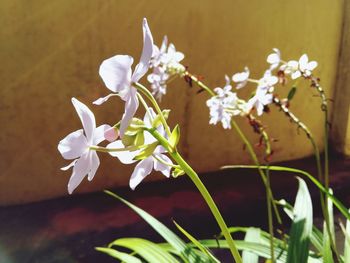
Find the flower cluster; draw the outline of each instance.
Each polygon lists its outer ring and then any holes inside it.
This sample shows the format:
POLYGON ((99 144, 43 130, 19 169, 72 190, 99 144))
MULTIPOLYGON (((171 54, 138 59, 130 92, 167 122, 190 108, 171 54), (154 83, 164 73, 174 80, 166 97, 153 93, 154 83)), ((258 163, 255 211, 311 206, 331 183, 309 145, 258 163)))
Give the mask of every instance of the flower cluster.
POLYGON ((74 168, 68 184, 68 192, 72 193, 87 175, 90 182, 93 178, 100 164, 96 151, 107 152, 112 156, 117 157, 124 165, 138 162, 130 179, 130 186, 133 190, 153 169, 160 172, 168 178, 174 163, 165 155, 168 151, 147 131, 154 128, 162 137, 168 138, 162 122, 159 122, 159 117, 151 107, 145 107, 147 113, 142 121, 134 117, 139 105, 140 95, 136 87, 139 81, 147 72, 150 66, 159 68, 163 65, 167 65, 167 72, 179 68, 177 64, 183 57, 171 44, 167 49, 166 53, 163 49, 157 50, 153 43, 153 38, 146 19, 143 19, 143 48, 140 61, 132 71, 133 58, 128 55, 117 55, 103 61, 99 69, 99 73, 106 86, 113 93, 92 102, 96 105, 100 105, 113 96, 119 96, 125 103, 124 113, 120 122, 113 126, 105 124, 97 127, 94 115, 86 105, 74 98, 71 100, 84 128, 71 133, 58 143, 58 149, 64 159, 74 160, 67 166, 60 169, 65 170, 74 168), (105 148, 98 145, 105 140, 110 142, 105 148))
POLYGON ((180 63, 184 58, 184 54, 178 51, 176 51, 175 47, 171 42, 168 46, 168 41, 167 36, 165 36, 162 43, 161 47, 159 49, 155 44, 152 58, 150 62, 150 66, 154 71, 150 74, 149 74, 147 78, 150 84, 151 84, 152 94, 160 101, 163 95, 167 94, 166 93, 167 82, 171 76, 178 74, 182 75, 185 71, 185 67, 180 63))
POLYGON ((294 80, 300 77, 308 78, 312 75, 312 71, 317 67, 317 62, 308 60, 308 56, 305 54, 300 57, 299 61, 293 60, 286 62, 281 59, 281 54, 279 50, 274 48, 272 53, 267 57, 267 61, 270 66, 264 73, 264 75, 259 79, 250 79, 250 71, 248 67, 245 67, 243 72, 236 73, 232 76, 232 80, 236 85, 236 89, 241 89, 246 86, 249 82, 256 85, 256 89, 251 97, 246 101, 238 98, 236 93, 231 91, 232 88, 230 79, 226 76, 226 84, 224 88, 216 88, 214 91, 218 94, 207 100, 207 105, 210 110, 210 124, 216 124, 220 121, 224 129, 228 129, 231 128, 230 122, 232 117, 238 115, 245 116, 251 114, 252 110, 255 109, 258 116, 262 115, 267 108, 273 101, 274 86, 279 83, 279 75, 290 76, 292 80, 294 80), (272 73, 277 69, 277 74, 276 76, 272 73))

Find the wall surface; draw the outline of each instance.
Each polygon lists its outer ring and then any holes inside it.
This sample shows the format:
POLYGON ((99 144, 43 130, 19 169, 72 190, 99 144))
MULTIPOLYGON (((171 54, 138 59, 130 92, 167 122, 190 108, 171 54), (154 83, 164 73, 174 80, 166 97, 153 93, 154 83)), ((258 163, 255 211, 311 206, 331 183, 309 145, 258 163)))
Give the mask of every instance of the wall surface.
MULTIPOLYGON (((141 23, 142 17, 147 17, 156 42, 160 43, 165 33, 186 56, 184 62, 192 72, 204 76, 207 84, 212 87, 224 85, 224 73, 231 75, 242 70, 244 66, 251 66, 252 76, 259 77, 267 66, 265 59, 273 47, 278 47, 286 60, 299 57, 303 52, 320 63, 316 71, 330 98, 333 93, 342 21, 342 1, 329 0, 289 1, 272 0, 176 1, 169 2, 160 0, 140 1, 100 1, 86 0, 72 1, 64 0, 46 1, 2 0, 0 6, 0 58, 1 62, 0 117, 1 122, 0 145, 0 205, 22 203, 65 195, 70 172, 63 172, 58 169, 66 164, 57 151, 57 141, 81 126, 70 101, 73 96, 89 105, 94 112, 98 123, 113 123, 120 118, 122 111, 122 102, 114 97, 110 103, 97 107, 90 104, 93 100, 108 93, 98 75, 98 67, 102 60, 116 54, 130 54, 138 60, 142 45, 141 23)), ((208 126, 208 110, 204 103, 208 99, 204 93, 196 95, 196 90, 187 88, 183 80, 175 80, 168 90, 168 96, 164 98, 162 106, 172 108, 171 123, 180 123, 182 132, 180 149, 193 167, 200 172, 216 170, 223 164, 251 162, 234 131, 224 131, 220 126, 208 126)), ((312 148, 306 139, 274 108, 271 113, 263 119, 271 136, 279 140, 273 146, 275 150, 274 161, 299 158, 312 154, 312 148)), ((85 192, 120 185, 126 185, 133 167, 120 164, 115 160, 100 154, 101 165, 93 182, 84 181, 77 192, 85 192)), ((319 100, 313 96, 314 92, 307 86, 300 85, 291 109, 313 130, 317 141, 322 148, 322 116, 319 111, 319 100)), ((253 142, 259 141, 245 121, 239 119, 239 123, 253 142)), ((248 88, 239 92, 240 96, 247 97, 252 90, 248 88)), ((148 179, 157 179, 162 177, 153 173, 148 179)))

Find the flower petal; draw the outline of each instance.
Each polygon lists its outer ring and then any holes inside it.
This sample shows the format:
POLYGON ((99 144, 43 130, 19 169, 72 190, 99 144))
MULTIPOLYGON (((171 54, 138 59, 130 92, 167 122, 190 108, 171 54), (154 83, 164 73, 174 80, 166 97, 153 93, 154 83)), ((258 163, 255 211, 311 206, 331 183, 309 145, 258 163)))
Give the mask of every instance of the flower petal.
POLYGON ((88 145, 86 138, 83 133, 83 129, 80 129, 67 135, 64 139, 59 142, 58 147, 59 152, 60 152, 64 159, 75 159, 81 156, 84 152, 87 149, 88 145))
POLYGON ((74 166, 77 161, 77 159, 74 160, 68 165, 64 167, 60 168, 60 170, 64 171, 68 170, 72 167, 74 166))
MULTIPOLYGON (((170 176, 171 166, 165 165, 167 164, 162 163, 155 159, 154 162, 154 168, 155 170, 160 172, 164 175, 169 178, 170 176)), ((158 154, 155 156, 160 159, 167 163, 173 164, 170 158, 167 156, 163 154, 158 154)))
POLYGON ((153 158, 151 157, 149 157, 139 162, 136 166, 131 176, 129 183, 130 188, 133 190, 134 190, 139 183, 148 175, 151 173, 153 166, 153 158))
POLYGON ((96 128, 93 137, 93 144, 96 145, 97 145, 106 139, 105 136, 105 132, 113 127, 109 126, 111 125, 105 124, 96 128))
POLYGON ((143 21, 143 48, 141 56, 140 61, 137 65, 133 74, 131 78, 133 83, 134 82, 138 82, 141 77, 145 75, 148 70, 150 61, 153 53, 153 38, 149 28, 148 25, 146 18, 144 18, 143 21))
POLYGON ((317 67, 318 63, 316 61, 312 61, 308 63, 308 69, 311 71, 315 69, 317 67))
POLYGON ((88 107, 75 98, 72 98, 72 102, 79 117, 82 123, 86 137, 88 143, 91 143, 92 141, 93 134, 96 127, 96 124, 94 115, 88 107))
POLYGON ((90 151, 90 160, 89 165, 91 170, 89 171, 88 176, 88 180, 91 181, 93 179, 100 164, 100 161, 96 152, 94 151, 90 151))
POLYGON ((110 141, 108 142, 112 142, 114 141, 118 138, 119 134, 119 132, 115 129, 117 128, 111 127, 107 129, 104 132, 104 136, 105 140, 110 141))
MULTIPOLYGON (((109 152, 110 155, 119 159, 121 163, 126 164, 130 164, 135 162, 138 160, 134 160, 134 157, 140 152, 138 151, 117 151, 115 152, 109 152)), ((125 147, 120 139, 107 145, 107 148, 115 148, 120 149, 125 147)))
POLYGON ((93 102, 94 105, 100 105, 106 102, 110 97, 115 96, 117 95, 113 93, 110 94, 104 97, 102 97, 98 99, 93 102))
POLYGON ((82 181, 90 169, 89 160, 90 162, 90 152, 87 152, 81 156, 77 161, 73 168, 73 172, 70 178, 68 185, 68 191, 70 195, 82 181))
POLYGON ((121 138, 123 136, 125 131, 129 125, 131 120, 135 114, 138 108, 139 104, 139 102, 137 96, 137 92, 135 88, 131 87, 129 92, 129 96, 127 101, 125 105, 125 110, 121 121, 120 130, 120 134, 121 138))
POLYGON ((119 92, 130 87, 131 81, 131 67, 133 63, 133 57, 126 55, 117 55, 103 61, 99 69, 99 73, 107 88, 114 92, 119 92))

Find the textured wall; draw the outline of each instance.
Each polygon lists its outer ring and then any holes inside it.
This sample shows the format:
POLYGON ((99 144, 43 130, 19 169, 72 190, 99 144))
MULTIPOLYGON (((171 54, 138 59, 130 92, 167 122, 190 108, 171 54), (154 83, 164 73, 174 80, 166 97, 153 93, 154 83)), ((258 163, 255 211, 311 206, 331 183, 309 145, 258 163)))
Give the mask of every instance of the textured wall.
MULTIPOLYGON (((88 0, 70 1, 66 0, 46 1, 2 0, 0 6, 0 59, 1 63, 0 116, 1 123, 0 144, 1 159, 0 164, 0 204, 28 202, 67 194, 66 187, 70 173, 58 171, 60 167, 66 164, 57 151, 57 142, 70 132, 80 128, 80 123, 69 100, 73 96, 88 104, 107 92, 98 76, 98 67, 102 60, 115 54, 131 54, 138 60, 141 48, 141 18, 146 16, 158 44, 165 33, 186 56, 185 63, 193 72, 205 76, 205 81, 212 87, 224 84, 224 73, 231 74, 241 70, 246 65, 251 66, 253 76, 259 76, 266 67, 265 58, 273 47, 280 48, 286 59, 295 58, 306 52, 321 65, 317 69, 328 95, 332 96, 342 19, 342 1, 327 0, 293 1, 267 0, 185 1, 130 1, 96 1, 88 0)), ((204 103, 207 98, 205 94, 195 95, 195 91, 187 88, 182 80, 174 81, 162 105, 172 108, 171 122, 180 122, 182 129, 181 149, 192 165, 199 171, 214 170, 224 164, 250 161, 248 155, 242 151, 242 144, 231 131, 223 131, 221 127, 208 126, 208 110, 204 103)), ((302 157, 310 154, 312 150, 305 138, 297 132, 281 114, 275 110, 265 120, 271 135, 280 141, 274 145, 276 151, 275 160, 284 160, 302 157)), ((127 167, 110 158, 101 157, 102 164, 93 182, 84 182, 77 191, 84 192, 127 183, 132 167, 127 167)), ((295 99, 299 102, 291 107, 315 132, 317 142, 322 143, 322 117, 319 113, 319 100, 312 97, 312 91, 306 87, 299 90, 295 99)), ((115 97, 110 103, 97 107, 90 104, 98 123, 112 123, 120 117, 122 104, 115 97)), ((244 120, 238 121, 253 141, 257 141, 244 120)), ((248 95, 248 89, 240 95, 248 95)), ((161 178, 152 174, 151 178, 161 178)))

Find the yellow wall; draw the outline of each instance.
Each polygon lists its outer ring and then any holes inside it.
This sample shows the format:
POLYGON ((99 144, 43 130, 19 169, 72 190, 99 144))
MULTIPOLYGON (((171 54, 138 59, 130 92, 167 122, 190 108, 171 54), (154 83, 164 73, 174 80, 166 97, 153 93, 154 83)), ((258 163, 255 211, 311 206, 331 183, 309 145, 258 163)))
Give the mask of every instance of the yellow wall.
MULTIPOLYGON (((141 47, 141 17, 147 17, 156 42, 160 42, 165 33, 177 48, 186 54, 185 64, 195 73, 205 76, 205 81, 212 87, 224 84, 224 73, 231 74, 241 70, 246 65, 250 66, 253 76, 260 76, 266 67, 265 58, 273 47, 279 47, 286 59, 297 58, 305 52, 320 65, 317 69, 328 95, 332 97, 342 20, 342 1, 329 0, 289 1, 274 0, 176 1, 93 1, 84 0, 76 1, 64 0, 48 1, 2 0, 0 6, 0 59, 1 63, 0 116, 1 123, 0 144, 1 159, 0 164, 0 204, 8 204, 33 201, 67 194, 66 187, 70 173, 58 170, 66 163, 57 152, 57 142, 72 131, 81 127, 70 101, 73 96, 88 104, 107 92, 98 76, 98 67, 102 60, 115 54, 132 54, 137 61, 141 47)), ((181 149, 197 171, 215 170, 222 165, 249 161, 248 155, 242 151, 242 144, 231 131, 225 131, 221 128, 208 125, 208 110, 205 105, 206 94, 195 95, 195 90, 188 89, 181 80, 173 82, 163 105, 172 109, 171 122, 180 122, 182 129, 181 149)), ((303 157, 312 153, 311 147, 303 135, 298 135, 296 130, 276 109, 264 119, 272 136, 280 140, 275 145, 275 160, 284 160, 303 157)), ((77 191, 84 192, 127 183, 132 167, 119 164, 116 160, 101 155, 102 164, 93 182, 84 182, 77 191)), ((313 93, 308 87, 298 90, 292 110, 305 121, 314 132, 318 143, 322 144, 322 116, 319 112, 319 100, 312 97, 313 93)), ((116 98, 102 107, 90 106, 95 113, 98 123, 113 123, 120 117, 122 103, 116 98)), ((253 141, 258 140, 246 125, 245 120, 238 121, 253 141)), ((248 95, 248 89, 240 95, 248 95)), ((152 174, 151 178, 161 178, 152 174)))

